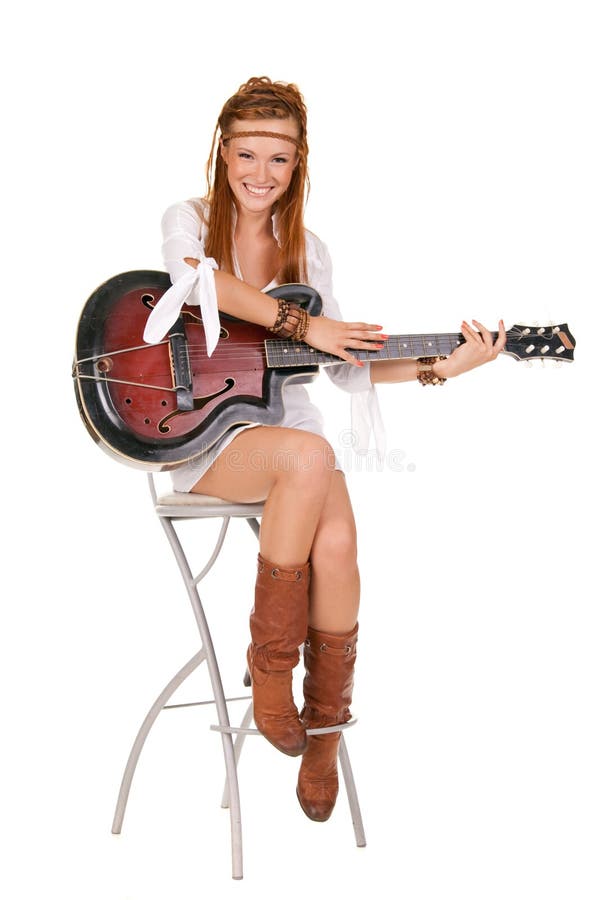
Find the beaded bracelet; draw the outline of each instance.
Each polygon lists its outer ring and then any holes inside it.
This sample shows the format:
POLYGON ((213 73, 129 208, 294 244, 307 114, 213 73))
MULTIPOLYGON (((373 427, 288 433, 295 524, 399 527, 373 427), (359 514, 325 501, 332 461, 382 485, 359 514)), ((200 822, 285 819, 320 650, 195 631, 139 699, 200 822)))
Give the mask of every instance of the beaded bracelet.
POLYGON ((299 312, 301 313, 301 317, 296 329, 291 338, 296 341, 303 341, 308 330, 310 319, 308 312, 304 308, 299 308, 299 312))
POLYGON ((309 325, 309 315, 306 310, 295 304, 281 298, 277 298, 278 306, 278 313, 275 321, 273 325, 268 327, 269 331, 284 339, 303 340, 308 329, 309 325))
POLYGON ((423 385, 443 385, 447 379, 436 375, 433 370, 433 364, 438 361, 446 359, 446 356, 434 356, 432 357, 423 357, 417 359, 417 380, 423 385))
POLYGON ((278 305, 278 311, 276 319, 273 325, 268 327, 268 330, 273 333, 278 334, 281 329, 284 325, 288 317, 290 307, 289 302, 281 298, 276 298, 278 305))

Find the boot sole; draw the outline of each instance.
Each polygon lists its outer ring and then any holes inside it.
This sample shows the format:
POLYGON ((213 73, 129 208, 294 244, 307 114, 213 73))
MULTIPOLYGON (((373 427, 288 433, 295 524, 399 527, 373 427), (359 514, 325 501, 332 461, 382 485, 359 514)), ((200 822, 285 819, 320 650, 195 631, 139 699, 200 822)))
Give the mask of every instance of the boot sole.
POLYGON ((307 741, 304 745, 297 749, 292 750, 286 749, 280 745, 271 740, 267 735, 262 732, 260 732, 269 743, 276 749, 280 752, 290 757, 297 757, 303 755, 307 747, 307 741))

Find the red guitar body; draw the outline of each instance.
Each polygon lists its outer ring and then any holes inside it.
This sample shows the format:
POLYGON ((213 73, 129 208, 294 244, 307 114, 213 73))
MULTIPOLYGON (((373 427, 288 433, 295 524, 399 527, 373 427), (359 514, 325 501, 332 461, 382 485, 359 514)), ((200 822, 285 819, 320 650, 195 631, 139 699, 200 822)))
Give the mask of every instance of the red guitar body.
MULTIPOLYGON (((111 455, 138 468, 159 470, 170 469, 208 449, 231 428, 243 423, 277 424, 283 417, 281 390, 286 381, 310 381, 318 368, 267 369, 263 342, 274 337, 264 328, 220 314, 222 325, 219 343, 211 357, 207 357, 204 331, 197 307, 184 307, 176 331, 181 333, 156 345, 145 344, 142 337, 149 313, 171 283, 167 274, 153 271, 137 271, 121 274, 101 285, 86 302, 78 327, 73 373, 79 410, 91 436, 111 455), (189 384, 182 387, 182 372, 188 363, 189 384)), ((314 315, 320 312, 321 302, 316 292, 304 285, 280 285, 276 295, 301 303, 314 315)))

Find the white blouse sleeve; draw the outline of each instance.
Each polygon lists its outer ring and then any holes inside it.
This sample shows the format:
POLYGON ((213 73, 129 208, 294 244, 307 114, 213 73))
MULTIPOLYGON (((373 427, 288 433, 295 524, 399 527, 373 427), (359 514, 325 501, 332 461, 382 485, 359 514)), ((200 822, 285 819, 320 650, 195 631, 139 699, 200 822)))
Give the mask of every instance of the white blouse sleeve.
POLYGON ((165 292, 149 316, 144 333, 144 340, 150 343, 156 343, 161 340, 176 320, 184 303, 200 306, 205 333, 208 357, 213 353, 219 337, 220 324, 213 270, 218 267, 214 259, 206 257, 201 233, 202 229, 201 215, 191 200, 172 205, 163 216, 161 224, 163 236, 162 251, 165 265, 172 281, 172 287, 165 292), (199 259, 199 264, 196 269, 183 261, 185 257, 199 259))
MULTIPOLYGON (((360 367, 344 363, 325 366, 326 373, 336 385, 351 394, 351 431, 356 452, 368 452, 372 434, 377 452, 382 459, 386 449, 386 436, 376 390, 370 379, 370 362, 360 367)), ((311 233, 308 242, 308 264, 310 284, 321 296, 323 313, 328 317, 339 320, 343 319, 339 306, 333 295, 332 278, 332 263, 327 247, 311 233)))

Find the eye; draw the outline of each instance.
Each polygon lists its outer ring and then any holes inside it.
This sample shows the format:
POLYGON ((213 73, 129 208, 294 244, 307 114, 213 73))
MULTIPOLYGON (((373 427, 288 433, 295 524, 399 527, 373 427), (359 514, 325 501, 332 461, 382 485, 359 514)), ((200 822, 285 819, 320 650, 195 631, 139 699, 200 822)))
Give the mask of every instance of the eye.
POLYGON ((273 161, 273 162, 281 164, 285 164, 289 161, 288 157, 275 157, 273 161))
POLYGON ((239 158, 247 160, 250 160, 252 157, 250 153, 243 151, 239 151, 237 155, 238 155, 239 158))

